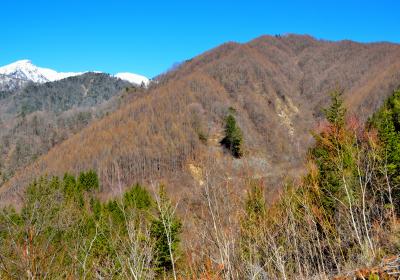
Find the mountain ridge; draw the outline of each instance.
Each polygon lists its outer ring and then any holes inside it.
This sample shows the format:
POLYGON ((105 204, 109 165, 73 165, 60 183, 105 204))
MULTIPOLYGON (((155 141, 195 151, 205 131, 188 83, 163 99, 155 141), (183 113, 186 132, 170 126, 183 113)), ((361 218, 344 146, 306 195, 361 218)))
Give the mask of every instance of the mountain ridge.
MULTIPOLYGON (((27 59, 22 59, 4 66, 0 67, 0 74, 12 78, 26 81, 30 81, 36 83, 41 83, 52 82, 64 79, 69 77, 81 75, 90 72, 99 73, 99 71, 73 72, 58 72, 52 69, 39 67, 33 64, 31 60, 27 59)), ((132 73, 122 72, 124 73, 118 73, 113 76, 130 82, 137 85, 142 85, 148 86, 150 81, 147 77, 140 75, 132 73)), ((0 79, 0 83, 5 83, 4 79, 0 79)))
POLYGON ((312 137, 307 133, 321 121, 321 110, 329 101, 329 93, 339 87, 344 91, 345 102, 349 105, 349 110, 359 116, 361 121, 366 120, 383 101, 400 83, 400 46, 396 44, 381 43, 365 44, 346 41, 333 42, 314 39, 308 36, 289 35, 280 37, 262 36, 245 44, 227 43, 187 61, 173 71, 159 77, 158 82, 149 87, 147 92, 104 118, 92 124, 52 150, 28 168, 19 173, 1 189, 3 199, 20 189, 25 183, 44 172, 59 175, 66 171, 76 173, 84 169, 96 169, 104 186, 103 193, 114 194, 119 185, 127 186, 135 182, 161 179, 175 182, 174 191, 193 198, 196 184, 192 181, 188 166, 193 161, 198 168, 205 171, 211 168, 223 172, 225 180, 237 180, 237 188, 240 194, 240 181, 247 167, 253 170, 253 176, 264 177, 273 185, 292 172, 299 175, 307 149, 312 144, 312 137), (243 132, 246 149, 243 159, 232 159, 221 148, 211 144, 211 139, 219 139, 224 123, 224 118, 231 108, 235 111, 237 121, 243 132), (205 144, 199 139, 199 134, 205 134, 210 141, 205 144), (122 174, 117 184, 117 173, 122 174))

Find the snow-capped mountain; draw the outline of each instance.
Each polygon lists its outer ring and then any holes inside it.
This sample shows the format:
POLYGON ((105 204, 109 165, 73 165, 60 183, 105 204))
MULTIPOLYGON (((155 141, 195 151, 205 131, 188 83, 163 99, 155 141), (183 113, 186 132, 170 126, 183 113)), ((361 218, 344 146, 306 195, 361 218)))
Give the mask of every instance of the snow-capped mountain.
MULTIPOLYGON (((40 83, 51 82, 63 79, 68 77, 81 75, 87 72, 58 72, 54 70, 46 68, 39 67, 35 65, 29 60, 20 60, 2 67, 0 67, 0 83, 6 84, 8 79, 17 79, 23 81, 31 81, 35 83, 40 83)), ((143 83, 146 87, 149 83, 149 79, 143 76, 137 74, 124 72, 126 73, 118 73, 113 76, 137 85, 142 85, 143 83)))
POLYGON ((4 75, 0 74, 0 91, 12 91, 20 89, 24 87, 29 81, 11 77, 12 76, 4 75))
POLYGON ((31 81, 37 83, 41 83, 54 81, 58 80, 72 76, 81 75, 81 72, 76 73, 74 72, 58 72, 51 69, 38 67, 33 64, 30 60, 20 60, 5 66, 0 67, 0 74, 6 75, 13 78, 18 78, 16 79, 31 81))

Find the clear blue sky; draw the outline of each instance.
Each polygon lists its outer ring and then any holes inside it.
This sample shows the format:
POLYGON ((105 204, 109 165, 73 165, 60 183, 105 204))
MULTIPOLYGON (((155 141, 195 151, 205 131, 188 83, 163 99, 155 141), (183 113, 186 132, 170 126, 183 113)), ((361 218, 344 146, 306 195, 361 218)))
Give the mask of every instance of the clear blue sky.
POLYGON ((113 73, 127 71, 146 75, 152 77, 168 69, 172 64, 185 60, 227 41, 245 42, 264 34, 277 34, 292 33, 307 34, 320 38, 333 40, 348 39, 365 42, 378 41, 388 41, 400 43, 400 0, 358 1, 275 1, 261 0, 257 1, 219 0, 184 1, 72 0, 0 0, 0 21, 2 28, 0 36, 0 66, 19 59, 31 59, 34 64, 55 69, 59 71, 76 71, 95 70, 113 73))

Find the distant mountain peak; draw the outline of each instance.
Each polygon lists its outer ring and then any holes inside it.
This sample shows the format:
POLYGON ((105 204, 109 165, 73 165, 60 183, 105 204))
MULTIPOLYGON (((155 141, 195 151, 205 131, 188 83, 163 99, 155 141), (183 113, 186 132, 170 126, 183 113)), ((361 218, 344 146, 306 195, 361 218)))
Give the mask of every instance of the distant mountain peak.
MULTIPOLYGON (((0 74, 5 75, 10 78, 12 78, 27 81, 31 81, 35 83, 40 83, 51 82, 63 79, 68 77, 80 75, 87 72, 58 72, 52 69, 39 67, 33 64, 31 60, 27 59, 22 59, 7 65, 0 67, 0 74)), ((121 73, 118 73, 113 76, 137 85, 142 85, 143 83, 146 87, 149 83, 149 79, 141 75, 136 74, 132 73, 125 72, 121 73)))
POLYGON ((27 59, 22 59, 24 60, 19 60, 10 64, 0 67, 0 74, 6 75, 10 77, 33 82, 38 83, 42 83, 54 81, 66 78, 72 76, 83 74, 80 72, 58 72, 54 70, 46 68, 42 68, 37 66, 33 64, 31 60, 27 59))

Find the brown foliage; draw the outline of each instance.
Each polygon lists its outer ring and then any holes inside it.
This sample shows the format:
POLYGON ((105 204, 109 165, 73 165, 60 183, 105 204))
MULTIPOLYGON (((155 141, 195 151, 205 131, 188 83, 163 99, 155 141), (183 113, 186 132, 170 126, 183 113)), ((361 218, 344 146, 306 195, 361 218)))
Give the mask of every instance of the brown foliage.
POLYGON ((238 122, 243 132, 246 151, 246 160, 265 160, 269 168, 263 170, 273 181, 284 176, 289 171, 301 165, 306 151, 312 141, 309 132, 321 115, 319 109, 329 101, 328 93, 340 84, 347 93, 345 97, 351 111, 357 112, 362 121, 381 104, 394 87, 400 84, 399 69, 400 46, 392 44, 361 44, 348 41, 331 42, 314 39, 308 36, 289 35, 279 38, 264 36, 245 44, 228 43, 201 55, 185 63, 172 72, 164 75, 145 93, 133 99, 117 111, 96 122, 57 146, 33 164, 15 175, 0 191, 1 201, 11 201, 30 179, 42 173, 61 175, 65 171, 77 172, 84 169, 96 169, 100 175, 105 195, 118 193, 116 169, 120 170, 122 185, 128 185, 136 181, 149 181, 163 178, 178 184, 176 192, 190 181, 190 176, 185 171, 187 162, 215 156, 216 146, 209 143, 205 146, 199 139, 199 133, 218 139, 223 124, 223 120, 229 107, 235 108, 238 122))

